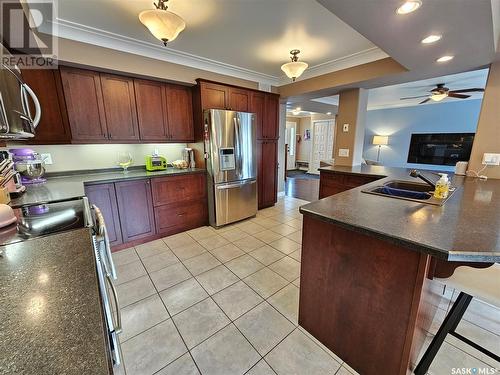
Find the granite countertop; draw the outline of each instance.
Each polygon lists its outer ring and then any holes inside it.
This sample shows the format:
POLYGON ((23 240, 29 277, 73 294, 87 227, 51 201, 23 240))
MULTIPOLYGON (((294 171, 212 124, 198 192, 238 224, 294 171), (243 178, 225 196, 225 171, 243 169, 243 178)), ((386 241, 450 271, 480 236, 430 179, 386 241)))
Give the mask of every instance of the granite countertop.
POLYGON ((363 193, 362 190, 380 185, 392 179, 417 181, 408 175, 410 169, 363 165, 355 167, 333 167, 319 168, 323 172, 383 177, 382 179, 323 199, 303 206, 299 210, 305 214, 363 233, 376 236, 421 252, 427 253, 442 259, 452 261, 487 262, 500 262, 500 180, 485 181, 470 177, 452 176, 452 185, 459 189, 441 206, 432 205, 363 193))
POLYGON ((20 197, 12 200, 10 204, 13 208, 33 204, 67 200, 81 197, 85 195, 84 184, 110 183, 125 180, 163 177, 176 175, 198 173, 205 173, 206 169, 195 168, 181 169, 169 168, 163 171, 149 172, 142 168, 134 168, 125 173, 121 171, 109 171, 75 174, 47 177, 47 182, 42 184, 27 186, 26 192, 20 197))
POLYGON ((105 332, 102 313, 90 231, 89 229, 79 229, 2 247, 0 261, 0 374, 110 374, 110 362, 107 354, 105 332))

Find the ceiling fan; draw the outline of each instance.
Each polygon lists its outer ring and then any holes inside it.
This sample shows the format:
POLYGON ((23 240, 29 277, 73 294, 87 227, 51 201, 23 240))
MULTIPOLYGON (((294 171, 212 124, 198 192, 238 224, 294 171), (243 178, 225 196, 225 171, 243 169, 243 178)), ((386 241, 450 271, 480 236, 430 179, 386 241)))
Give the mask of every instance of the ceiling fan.
POLYGON ((462 93, 477 92, 484 92, 484 88, 473 88, 467 89, 451 90, 446 87, 444 83, 441 83, 431 90, 430 89, 430 94, 418 96, 401 98, 400 100, 404 100, 420 98, 426 97, 427 98, 418 104, 423 104, 428 102, 431 100, 436 101, 440 101, 448 97, 451 97, 461 99, 467 99, 472 95, 466 95, 462 93))

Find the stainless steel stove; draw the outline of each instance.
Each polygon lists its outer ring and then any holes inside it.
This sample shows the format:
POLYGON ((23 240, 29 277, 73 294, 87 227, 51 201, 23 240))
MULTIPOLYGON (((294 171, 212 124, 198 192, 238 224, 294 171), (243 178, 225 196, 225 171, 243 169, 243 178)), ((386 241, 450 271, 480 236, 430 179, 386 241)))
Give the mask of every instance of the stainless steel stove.
POLYGON ((0 228, 0 246, 16 243, 51 234, 70 230, 93 226, 93 222, 87 198, 84 197, 79 199, 26 206, 14 209, 14 212, 17 218, 17 222, 7 227, 0 228))

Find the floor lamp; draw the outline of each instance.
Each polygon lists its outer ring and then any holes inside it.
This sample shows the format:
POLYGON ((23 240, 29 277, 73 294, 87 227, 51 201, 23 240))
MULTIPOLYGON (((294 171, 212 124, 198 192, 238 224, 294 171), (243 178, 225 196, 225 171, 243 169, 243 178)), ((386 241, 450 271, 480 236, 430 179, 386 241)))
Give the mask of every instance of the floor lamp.
POLYGON ((378 146, 377 161, 378 163, 380 158, 381 146, 383 145, 387 145, 388 143, 388 136, 384 136, 376 135, 373 138, 373 145, 377 145, 378 146))

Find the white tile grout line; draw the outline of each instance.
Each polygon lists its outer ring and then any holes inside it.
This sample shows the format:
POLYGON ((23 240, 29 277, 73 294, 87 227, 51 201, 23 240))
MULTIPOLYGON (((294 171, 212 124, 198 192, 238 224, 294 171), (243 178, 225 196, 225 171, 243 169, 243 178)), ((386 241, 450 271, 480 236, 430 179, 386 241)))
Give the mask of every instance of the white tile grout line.
MULTIPOLYGON (((257 353, 271 368, 275 372, 273 368, 257 350, 244 334, 239 329, 234 323, 234 321, 255 308, 255 306, 240 316, 233 320, 231 319, 213 298, 212 296, 228 288, 241 281, 251 289, 254 290, 245 281, 235 274, 223 263, 221 264, 238 279, 237 281, 216 292, 211 295, 208 292, 198 280, 191 272, 186 266, 186 268, 200 286, 208 295, 207 297, 202 300, 183 310, 174 315, 169 312, 167 307, 163 301, 156 286, 150 276, 149 272, 142 261, 142 258, 137 253, 134 247, 134 250, 138 256, 141 263, 145 269, 148 277, 149 277, 158 295, 169 316, 169 318, 162 321, 135 335, 124 341, 124 343, 128 341, 132 338, 137 336, 166 321, 166 320, 171 319, 178 333, 181 338, 198 370, 201 374, 201 372, 195 360, 191 353, 192 350, 201 344, 215 335, 223 329, 232 324, 242 335, 257 353), (208 337, 193 347, 194 348, 189 349, 173 318, 173 316, 177 315, 186 310, 204 301, 209 298, 212 300, 228 319, 230 323, 226 324, 225 326, 218 330, 208 337)), ((268 298, 269 299, 278 293, 282 290, 290 285, 292 285, 297 288, 298 287, 293 284, 298 278, 290 282, 285 279, 288 283, 268 297, 263 299, 257 306, 265 302, 266 302, 281 315, 288 321, 292 322, 294 329, 265 354, 266 355, 268 354, 287 337, 297 329, 298 329, 298 325, 291 321, 285 316, 274 306, 268 302, 268 298)), ((285 254, 285 256, 266 266, 253 273, 244 277, 248 277, 277 262, 289 255, 285 254)), ((333 359, 338 362, 331 354, 327 352, 317 344, 308 337, 316 346, 327 354, 333 359)), ((179 261, 180 263, 184 265, 183 263, 165 242, 166 247, 170 250, 179 261)), ((159 370, 160 371, 172 363, 180 357, 178 357, 159 370)), ((244 254, 240 255, 240 256, 227 261, 226 263, 234 259, 236 259, 247 254, 244 250, 244 254)), ((187 280, 184 280, 163 290, 166 290, 187 280)), ((217 265, 217 266, 196 276, 199 276, 206 272, 207 272, 221 265, 217 265)), ((143 299, 140 300, 128 305, 129 306, 145 300, 143 299)), ((269 268, 270 271, 275 273, 283 278, 283 277, 271 269, 269 268)), ((254 366, 260 361, 259 359, 254 366)), ((199 241, 193 238, 197 242, 199 243, 199 241)), ((147 298, 152 297, 149 296, 145 298, 147 298)), ((125 365, 124 370, 126 371, 125 365)), ((181 356, 185 354, 184 352, 181 356)), ((293 260, 297 261, 290 257, 293 260)), ((169 266, 162 268, 163 269, 169 266)), ((257 293, 261 298, 261 296, 257 293)), ((210 252, 209 250, 206 251, 210 252)), ((140 276, 143 277, 144 275, 140 276)))

